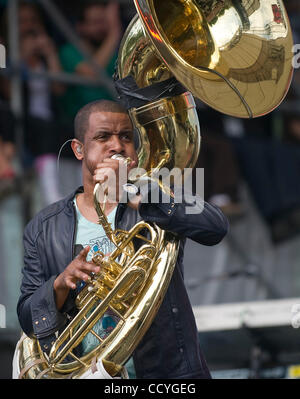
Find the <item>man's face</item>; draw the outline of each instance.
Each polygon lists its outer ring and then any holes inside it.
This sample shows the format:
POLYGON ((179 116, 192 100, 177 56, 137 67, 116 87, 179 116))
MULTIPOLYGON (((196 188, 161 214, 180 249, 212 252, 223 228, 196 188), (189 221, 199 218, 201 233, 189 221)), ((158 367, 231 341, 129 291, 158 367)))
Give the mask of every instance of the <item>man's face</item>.
POLYGON ((83 22, 79 24, 79 31, 85 38, 94 43, 101 42, 105 37, 108 31, 108 26, 106 16, 106 10, 104 6, 93 6, 86 9, 85 13, 85 17, 83 22))
POLYGON ((89 126, 88 130, 85 134, 84 143, 84 156, 83 161, 91 176, 92 176, 97 165, 102 162, 105 158, 110 158, 115 154, 120 154, 126 157, 130 157, 132 160, 137 162, 137 156, 134 145, 133 130, 131 120, 127 114, 106 112, 94 112, 90 115, 89 122, 89 126))
POLYGON ((19 9, 19 31, 20 37, 22 37, 26 34, 33 32, 37 33, 38 32, 43 32, 44 28, 39 16, 35 10, 32 7, 28 6, 24 6, 19 9))

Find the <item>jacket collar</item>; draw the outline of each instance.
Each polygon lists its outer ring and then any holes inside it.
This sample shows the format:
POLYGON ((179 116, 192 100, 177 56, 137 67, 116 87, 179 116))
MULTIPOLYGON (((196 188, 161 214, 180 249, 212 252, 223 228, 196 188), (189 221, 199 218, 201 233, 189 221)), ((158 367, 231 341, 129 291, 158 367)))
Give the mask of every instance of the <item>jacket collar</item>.
MULTIPOLYGON (((63 201, 64 201, 64 209, 66 214, 69 215, 73 215, 74 210, 73 205, 74 205, 73 201, 76 195, 84 192, 84 190, 83 186, 80 186, 74 191, 66 197, 65 198, 63 201)), ((127 207, 127 204, 122 202, 118 204, 117 209, 118 218, 119 220, 122 216, 124 212, 127 207)))
POLYGON ((67 215, 73 215, 73 201, 76 195, 76 194, 84 192, 83 187, 84 186, 80 186, 74 191, 66 197, 63 199, 64 205, 64 210, 67 215))

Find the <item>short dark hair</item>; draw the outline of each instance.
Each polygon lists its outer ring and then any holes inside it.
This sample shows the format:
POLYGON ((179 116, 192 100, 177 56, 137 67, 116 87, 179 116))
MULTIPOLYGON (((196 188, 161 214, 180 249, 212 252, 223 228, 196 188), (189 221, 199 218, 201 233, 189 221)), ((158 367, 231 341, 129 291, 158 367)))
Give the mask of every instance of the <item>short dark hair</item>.
POLYGON ((91 114, 95 112, 104 112, 119 113, 129 115, 124 107, 117 102, 108 100, 97 100, 87 104, 78 111, 75 117, 74 124, 74 128, 75 138, 83 143, 85 134, 89 127, 89 119, 91 114))

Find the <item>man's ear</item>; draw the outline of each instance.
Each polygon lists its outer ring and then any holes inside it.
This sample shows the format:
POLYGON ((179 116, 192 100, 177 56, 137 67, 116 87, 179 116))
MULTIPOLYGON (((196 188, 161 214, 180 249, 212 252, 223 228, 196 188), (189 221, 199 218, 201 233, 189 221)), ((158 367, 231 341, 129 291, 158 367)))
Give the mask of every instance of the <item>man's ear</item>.
POLYGON ((79 140, 75 139, 73 139, 73 141, 71 143, 71 147, 75 155, 75 156, 78 160, 82 160, 83 158, 83 145, 79 140))

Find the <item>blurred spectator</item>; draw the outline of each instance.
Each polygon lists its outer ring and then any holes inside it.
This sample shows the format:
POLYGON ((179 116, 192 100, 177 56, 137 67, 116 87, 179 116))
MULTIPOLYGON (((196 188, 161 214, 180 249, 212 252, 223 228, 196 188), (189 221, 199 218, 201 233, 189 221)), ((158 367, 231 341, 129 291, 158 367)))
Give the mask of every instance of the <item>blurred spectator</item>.
POLYGON ((285 112, 283 115, 283 131, 284 129, 283 141, 294 145, 299 146, 300 144, 300 110, 299 112, 293 111, 295 112, 285 112))
MULTIPOLYGON (((35 4, 26 2, 20 2, 18 20, 19 25, 20 53, 22 66, 23 82, 24 119, 25 137, 25 144, 31 155, 34 159, 34 166, 38 176, 42 193, 44 204, 46 205, 56 201, 61 198, 58 186, 58 180, 56 170, 56 155, 58 151, 60 130, 55 113, 55 100, 64 93, 64 87, 58 83, 52 83, 43 76, 32 76, 31 73, 38 73, 49 72, 56 73, 62 71, 55 44, 47 33, 41 12, 35 4)), ((9 81, 3 89, 1 93, 5 96, 10 97, 10 92, 9 81)))
MULTIPOLYGON (((119 3, 102 4, 97 1, 90 1, 85 4, 82 9, 76 24, 76 30, 88 52, 92 55, 93 59, 98 66, 105 70, 108 76, 113 76, 115 64, 117 57, 117 50, 122 32, 122 26, 119 13, 119 3)), ((69 87, 63 99, 63 106, 68 116, 73 119, 78 110, 87 103, 100 99, 112 99, 111 94, 103 87, 96 87, 75 86, 69 87)), ((71 44, 65 44, 60 51, 60 59, 65 71, 72 73, 74 72, 85 77, 93 78, 97 78, 97 71, 88 63, 84 59, 80 52, 71 44)))
POLYGON ((0 146, 1 150, 0 155, 0 178, 1 180, 5 179, 9 179, 15 176, 15 174, 14 170, 12 166, 12 161, 15 154, 15 149, 14 144, 8 141, 3 141, 2 137, 0 135, 0 146))
POLYGON ((15 151, 14 138, 13 132, 14 130, 14 124, 13 117, 7 106, 2 102, 0 102, 0 121, 1 119, 0 128, 0 199, 11 193, 16 188, 14 182, 16 174, 14 162, 16 149, 15 151))
MULTIPOLYGON (((43 77, 28 77, 24 88, 25 92, 25 99, 27 107, 27 134, 29 148, 35 157, 35 167, 38 174, 45 204, 49 204, 58 200, 61 196, 59 192, 57 175, 56 170, 56 155, 58 150, 59 138, 59 130, 56 124, 54 98, 63 94, 64 90, 63 86, 58 83, 51 83, 43 77)), ((61 72, 61 67, 57 51, 55 44, 47 33, 43 20, 38 8, 34 4, 22 3, 19 6, 19 17, 20 49, 22 60, 24 64, 24 74, 28 70, 34 72, 61 72)))
POLYGON ((239 191, 240 177, 239 168, 233 148, 229 139, 224 133, 224 128, 223 117, 220 113, 205 107, 201 106, 197 109, 201 128, 201 133, 202 137, 200 154, 196 166, 198 168, 204 168, 204 196, 205 200, 221 208, 224 213, 230 218, 242 216, 243 212, 243 208, 239 196, 239 191))
MULTIPOLYGON (((10 111, 9 107, 1 96, 1 91, 5 92, 5 98, 7 95, 5 88, 7 87, 5 78, 2 76, 0 76, 0 122, 1 120, 0 127, 0 199, 10 193, 15 188, 14 181, 16 174, 14 164, 14 159, 16 151, 14 141, 14 128, 13 117, 10 111)), ((5 39, 4 41, 3 31, 1 31, 0 36, 0 44, 5 46, 5 39)))

